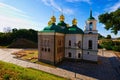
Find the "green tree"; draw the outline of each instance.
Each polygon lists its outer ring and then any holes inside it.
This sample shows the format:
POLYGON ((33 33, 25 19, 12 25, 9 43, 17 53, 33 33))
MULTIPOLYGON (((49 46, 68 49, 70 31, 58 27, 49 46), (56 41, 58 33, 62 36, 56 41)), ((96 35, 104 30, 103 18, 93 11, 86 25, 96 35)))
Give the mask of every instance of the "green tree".
POLYGON ((108 13, 106 13, 99 15, 99 22, 104 24, 105 26, 106 31, 107 30, 111 30, 112 33, 117 34, 118 32, 119 30, 120 32, 120 9, 117 9, 116 11, 108 13))
POLYGON ((111 40, 103 40, 101 44, 102 48, 104 48, 108 50, 112 50, 112 48, 114 45, 113 41, 111 40))
POLYGON ((107 35, 106 39, 107 37, 107 39, 111 39, 111 35, 107 35))
POLYGON ((98 37, 99 41, 100 39, 104 39, 105 37, 99 33, 98 32, 98 37))

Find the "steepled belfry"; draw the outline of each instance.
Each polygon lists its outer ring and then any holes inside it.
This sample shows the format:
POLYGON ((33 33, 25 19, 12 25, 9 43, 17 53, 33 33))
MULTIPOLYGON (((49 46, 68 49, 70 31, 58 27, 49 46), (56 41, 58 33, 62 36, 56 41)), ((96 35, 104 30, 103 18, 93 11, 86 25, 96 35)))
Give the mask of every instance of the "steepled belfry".
POLYGON ((83 45, 83 51, 84 55, 83 53, 83 59, 88 60, 92 60, 97 61, 98 59, 97 55, 98 51, 98 31, 96 29, 96 24, 97 20, 92 16, 92 10, 90 10, 90 15, 87 21, 86 20, 85 32, 84 30, 83 44, 86 44, 87 42, 87 45, 83 45))
POLYGON ((92 10, 90 10, 90 18, 89 16, 88 20, 94 20, 95 19, 92 15, 92 10))
POLYGON ((88 20, 87 18, 85 29, 84 31, 77 26, 78 21, 77 20, 75 17, 72 21, 72 25, 70 27, 69 25, 65 23, 65 18, 63 14, 62 13, 59 17, 59 21, 57 25, 55 24, 56 20, 56 17, 54 15, 51 17, 49 23, 48 21, 48 26, 45 27, 42 31, 38 32, 38 60, 40 61, 54 65, 55 65, 62 61, 67 59, 80 61, 83 60, 91 61, 96 62, 98 61, 97 54, 98 50, 97 46, 98 38, 98 31, 96 29, 96 24, 97 20, 92 16, 92 10, 90 10, 90 14, 88 20))
POLYGON ((90 15, 87 21, 86 20, 85 33, 97 33, 96 27, 96 23, 97 21, 92 15, 92 10, 90 10, 90 15))

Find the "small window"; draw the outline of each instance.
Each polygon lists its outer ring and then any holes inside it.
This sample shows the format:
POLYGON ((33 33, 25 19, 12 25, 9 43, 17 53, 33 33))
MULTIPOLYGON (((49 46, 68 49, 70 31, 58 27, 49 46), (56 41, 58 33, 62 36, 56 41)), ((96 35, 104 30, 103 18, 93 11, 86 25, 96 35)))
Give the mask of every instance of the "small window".
POLYGON ((50 48, 48 48, 48 52, 50 52, 50 48))
POLYGON ((88 43, 88 49, 92 49, 92 40, 89 40, 88 43))
POLYGON ((90 21, 89 27, 90 31, 91 31, 93 27, 93 23, 91 22, 90 21))
POLYGON ((69 46, 71 46, 71 40, 69 40, 69 46))
POLYGON ((68 56, 69 57, 71 57, 71 53, 69 51, 68 56))
POLYGON ((44 51, 44 48, 41 48, 41 51, 44 51))
POLYGON ((45 53, 47 51, 46 47, 45 49, 45 53))
POLYGON ((81 56, 80 52, 79 54, 78 52, 78 58, 82 57, 81 56))

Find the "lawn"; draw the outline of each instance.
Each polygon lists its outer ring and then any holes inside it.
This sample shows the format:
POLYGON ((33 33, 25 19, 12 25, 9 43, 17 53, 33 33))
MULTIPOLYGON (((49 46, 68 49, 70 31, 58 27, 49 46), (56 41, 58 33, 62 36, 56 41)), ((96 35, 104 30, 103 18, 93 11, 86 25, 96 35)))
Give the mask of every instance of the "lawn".
POLYGON ((12 53, 13 54, 17 56, 15 57, 23 60, 26 60, 32 62, 37 62, 38 60, 38 50, 34 49, 25 49, 27 50, 22 50, 18 52, 12 53))
POLYGON ((28 68, 24 68, 13 64, 0 61, 0 80, 65 80, 67 79, 54 75, 41 71, 28 68))
POLYGON ((34 63, 40 64, 46 66, 54 68, 57 68, 55 66, 51 65, 38 61, 38 50, 36 49, 24 49, 26 50, 22 50, 18 52, 17 52, 11 54, 15 55, 15 59, 16 58, 27 61, 34 63))

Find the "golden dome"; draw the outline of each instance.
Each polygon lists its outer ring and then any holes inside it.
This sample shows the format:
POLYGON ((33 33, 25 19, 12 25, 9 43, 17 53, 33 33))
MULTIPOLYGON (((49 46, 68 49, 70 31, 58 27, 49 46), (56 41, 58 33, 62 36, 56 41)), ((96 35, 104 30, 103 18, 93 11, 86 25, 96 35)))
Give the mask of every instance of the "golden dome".
POLYGON ((59 19, 61 20, 59 21, 64 21, 64 19, 65 19, 63 14, 62 14, 59 19))
POLYGON ((77 25, 77 20, 74 18, 72 21, 73 26, 74 25, 77 25))
POLYGON ((51 19, 51 23, 55 23, 56 21, 56 20, 55 16, 52 16, 51 19))
POLYGON ((51 19, 48 23, 48 26, 52 25, 51 24, 51 19))
POLYGON ((67 26, 68 27, 70 27, 68 23, 67 26))

